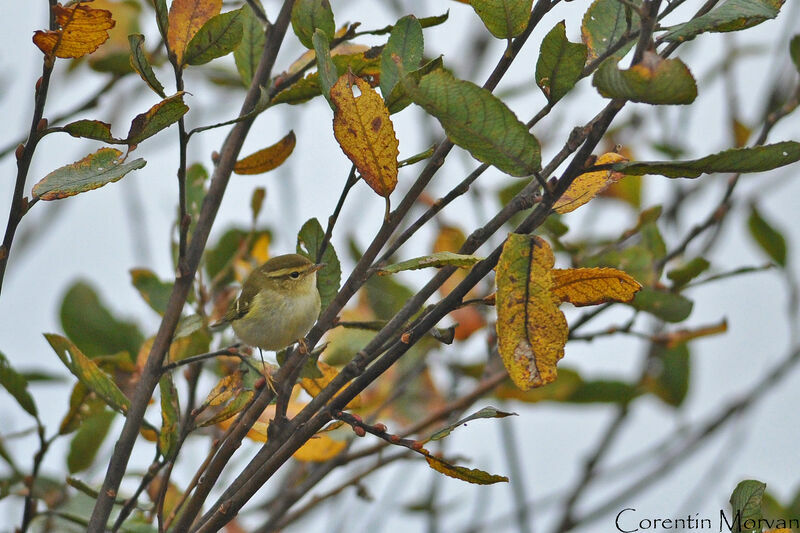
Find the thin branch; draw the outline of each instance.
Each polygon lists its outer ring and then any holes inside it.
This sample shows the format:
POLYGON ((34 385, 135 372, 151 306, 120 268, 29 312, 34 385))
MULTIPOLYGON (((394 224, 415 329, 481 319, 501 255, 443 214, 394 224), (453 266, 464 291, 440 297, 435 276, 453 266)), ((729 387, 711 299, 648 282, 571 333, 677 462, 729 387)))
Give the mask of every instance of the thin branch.
MULTIPOLYGON (((47 128, 47 120, 42 120, 49 87, 50 80, 55 61, 55 56, 45 55, 43 62, 42 75, 36 83, 33 115, 26 143, 17 146, 17 173, 5 232, 0 250, 0 293, 2 290, 2 286, 16 230, 22 218, 28 210, 28 202, 24 195, 25 186, 32 159, 40 138, 40 132, 47 128)), ((48 0, 49 8, 49 29, 54 31, 57 27, 54 10, 57 0, 48 0)))
MULTIPOLYGON (((167 305, 163 318, 132 400, 123 428, 108 466, 102 489, 91 516, 88 531, 92 533, 103 533, 115 497, 143 419, 146 408, 161 374, 163 359, 167 352, 197 269, 234 165, 252 122, 252 120, 236 124, 220 149, 220 158, 216 167, 186 254, 186 268, 176 280, 167 305)), ((242 107, 242 114, 246 114, 254 108, 260 97, 260 87, 269 77, 289 22, 293 0, 285 0, 279 16, 269 35, 256 73, 242 107)))
POLYGON ((351 188, 357 183, 360 178, 356 173, 356 166, 352 164, 351 169, 333 213, 329 218, 325 234, 322 242, 319 248, 315 262, 318 263, 322 260, 323 255, 327 248, 330 242, 335 224, 336 224, 345 200, 351 188))

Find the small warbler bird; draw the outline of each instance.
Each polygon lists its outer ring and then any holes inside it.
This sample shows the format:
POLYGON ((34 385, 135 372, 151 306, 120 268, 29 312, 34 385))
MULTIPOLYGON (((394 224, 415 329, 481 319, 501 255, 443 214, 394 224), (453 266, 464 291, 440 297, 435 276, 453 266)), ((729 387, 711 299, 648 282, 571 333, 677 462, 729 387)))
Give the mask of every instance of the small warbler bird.
POLYGON ((250 273, 243 285, 239 296, 231 305, 220 324, 230 323, 238 338, 249 345, 265 350, 278 351, 303 338, 315 322, 320 312, 321 302, 316 283, 316 274, 325 264, 315 264, 300 254, 287 254, 274 257, 250 273))

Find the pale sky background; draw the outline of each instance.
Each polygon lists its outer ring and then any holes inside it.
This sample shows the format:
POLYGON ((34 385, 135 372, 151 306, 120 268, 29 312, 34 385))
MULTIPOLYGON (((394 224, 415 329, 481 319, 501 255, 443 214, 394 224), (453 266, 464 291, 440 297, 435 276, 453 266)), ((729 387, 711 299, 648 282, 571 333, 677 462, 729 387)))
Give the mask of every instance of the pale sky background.
MULTIPOLYGON (((15 243, 0 300, 0 349, 18 369, 67 373, 41 334, 60 331, 58 309, 64 290, 77 279, 88 279, 117 315, 135 319, 149 336, 159 321, 130 284, 129 268, 148 267, 165 279, 170 277, 169 234, 176 206, 176 159, 172 150, 176 128, 143 143, 133 155, 147 159, 147 166, 115 184, 58 203, 39 203, 21 223, 18 236, 37 226, 33 244, 24 250, 15 243), (144 208, 145 217, 131 215, 137 204, 144 208)), ((787 354, 789 344, 783 288, 775 271, 747 275, 703 286, 687 293, 696 304, 685 328, 728 319, 729 333, 692 343, 692 385, 685 404, 676 411, 650 396, 638 400, 606 463, 612 465, 660 441, 682 424, 707 418, 744 392, 787 354)), ((741 423, 730 425, 655 486, 626 502, 642 517, 669 517, 688 513, 716 518, 739 480, 755 477, 784 502, 800 488, 797 447, 800 437, 797 408, 800 373, 796 369, 770 390, 741 423), (722 452, 729 457, 706 484, 701 500, 686 501, 722 452)), ((232 177, 210 241, 231 225, 249 225, 249 199, 254 186, 265 186, 269 194, 260 220, 276 234, 271 249, 275 254, 293 251, 297 231, 309 216, 325 220, 334 206, 350 166, 332 136, 330 108, 319 97, 307 106, 274 108, 258 119, 241 153, 248 154, 280 139, 291 128, 297 135, 297 151, 280 169, 265 175, 232 177)), ((475 408, 491 404, 521 414, 505 421, 477 421, 448 437, 447 451, 472 459, 471 466, 508 475, 500 440, 500 423, 512 424, 519 440, 523 472, 510 475, 513 483, 523 476, 528 495, 536 501, 572 487, 584 455, 592 450, 615 409, 606 405, 576 406, 547 403, 527 406, 484 399, 475 408)), ((745 119, 755 120, 761 111, 765 87, 788 61, 787 38, 800 31, 798 3, 789 1, 777 19, 734 35, 704 35, 678 52, 698 79, 722 57, 722 42, 767 46, 767 54, 742 60, 735 68, 736 87, 745 119)), ((6 2, 0 24, 0 115, 4 118, 0 147, 27 131, 32 109, 33 85, 41 71, 41 54, 30 41, 33 30, 46 26, 45 2, 6 2)), ((403 464, 364 482, 377 501, 369 505, 352 494, 289 530, 321 531, 348 515, 349 531, 425 531, 424 516, 400 512, 401 505, 420 500, 437 474, 424 467, 403 464)), ((514 531, 514 522, 505 515, 513 506, 509 485, 481 487, 439 477, 441 502, 447 505, 442 530, 460 531, 476 518, 489 521, 493 531, 514 531)), ((744 177, 737 198, 759 197, 762 212, 768 214, 789 240, 790 266, 798 275, 800 166, 796 165, 770 174, 744 177)), ((446 25, 425 30, 427 56, 444 55, 445 64, 464 77, 472 69, 465 45, 480 27, 480 20, 469 7, 455 2, 403 1, 419 17, 451 11, 446 25)), ((639 372, 642 344, 625 336, 568 344, 563 364, 592 377, 632 378, 639 372)), ((704 88, 677 135, 698 157, 728 147, 725 87, 718 81, 704 88)), ((540 138, 555 139, 544 147, 544 162, 562 145, 569 129, 590 119, 604 103, 585 79, 577 92, 532 131, 540 138)), ((580 18, 590 2, 579 0, 557 6, 537 28, 497 91, 532 82, 540 39, 559 21, 566 18, 568 38, 579 39, 580 18)), ((116 133, 124 134, 130 119, 159 100, 136 76, 128 76, 99 107, 79 117, 113 121, 116 133)), ((723 244, 711 258, 716 272, 767 262, 746 233, 746 202, 739 203, 722 236, 723 244)), ((199 84, 187 73, 189 128, 234 116, 244 93, 199 84)), ((99 144, 62 135, 47 136, 36 151, 25 193, 44 175, 97 149, 99 144)), ((384 202, 360 182, 347 201, 338 227, 356 229, 360 244, 367 244, 380 224, 384 202)), ((59 60, 45 117, 69 108, 105 81, 102 76, 68 75, 59 60)), ((603 208, 587 220, 588 207, 566 217, 574 239, 589 225, 613 236, 631 225, 635 215, 617 207, 603 208)), ((361 19, 369 29, 393 23, 396 17, 382 2, 332 0, 337 24, 361 19)), ((403 159, 427 147, 431 138, 418 135, 414 126, 422 115, 414 106, 393 117, 403 159)), ((438 198, 477 164, 457 148, 428 191, 438 198)), ((57 427, 67 404, 68 388, 31 388, 48 427, 57 427)), ((226 129, 202 133, 191 140, 189 160, 210 166, 209 154, 220 147, 226 129)), ((31 421, 0 391, 0 430, 3 434, 28 428, 31 421)), ((0 161, 0 214, 4 228, 16 170, 12 156, 0 161)), ((524 122, 545 102, 539 90, 505 100, 524 122)), ((442 218, 472 229, 478 223, 470 200, 462 199, 446 209, 442 218)), ((490 215, 495 208, 493 191, 512 179, 492 169, 479 182, 490 215)), ((717 176, 714 190, 691 201, 699 222, 718 201, 725 179, 717 176)), ((646 207, 669 199, 667 178, 646 177, 646 207)), ((44 473, 62 472, 69 438, 58 440, 44 464, 44 473)), ((0 532, 19 524, 19 499, 0 501, 0 532)), ((797 113, 776 127, 769 140, 800 140, 797 113)), ((291 30, 275 68, 280 72, 303 51, 291 30)), ((440 354, 443 362, 464 354, 478 360, 482 353, 482 338, 440 354)), ((551 531, 555 507, 534 505, 534 531, 551 531)), ((493 39, 488 58, 473 81, 483 82, 505 45, 493 39)), ((426 253, 432 238, 429 232, 399 252, 403 259, 426 253)), ((150 446, 137 447, 131 469, 142 469, 152 460, 150 446)), ((613 515, 580 529, 588 533, 613 531, 613 515)), ((420 167, 402 169, 396 202, 420 167)), ((585 328, 591 332, 628 317, 625 311, 585 328)), ((105 466, 79 475, 92 485, 101 483, 105 466)), ((345 232, 333 240, 348 273, 345 232)), ((702 3, 690 0, 670 22, 679 22, 702 3)), ((208 441, 198 437, 185 450, 201 457, 208 441)), ((30 438, 11 448, 28 457, 36 442, 30 438)), ((603 500, 608 491, 597 491, 579 508, 586 509, 603 500)), ((173 92, 170 73, 163 67, 156 72, 169 93, 173 92)), ((431 274, 423 271, 405 279, 420 286, 431 274)), ((648 112, 645 105, 629 105, 617 123, 634 111, 648 112)), ((178 468, 175 477, 184 483, 194 470, 178 468)), ((157 31, 152 24, 144 28, 149 43, 155 42, 157 31)), ((270 16, 277 14, 277 1, 265 1, 270 16)), ((658 158, 657 154, 640 149, 639 159, 658 158)), ((646 130, 652 140, 660 137, 655 125, 646 130)), ((432 136, 440 136, 439 125, 429 121, 432 136)), ((114 441, 110 437, 100 453, 109 454, 114 441)), ((211 65, 230 68, 232 61, 221 60, 211 65)), ((666 232, 669 247, 677 242, 674 233, 666 232)), ((359 42, 376 45, 382 40, 365 38, 359 42)), ((637 474, 620 476, 623 485, 637 474)), ((256 445, 246 444, 245 453, 253 453, 256 445)))

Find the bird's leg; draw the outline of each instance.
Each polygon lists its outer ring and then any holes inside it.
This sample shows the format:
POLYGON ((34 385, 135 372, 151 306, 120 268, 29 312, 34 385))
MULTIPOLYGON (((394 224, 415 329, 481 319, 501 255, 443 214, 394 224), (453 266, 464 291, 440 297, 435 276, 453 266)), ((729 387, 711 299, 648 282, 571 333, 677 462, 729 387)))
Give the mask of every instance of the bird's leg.
POLYGON ((308 346, 305 340, 305 338, 300 338, 302 339, 298 339, 298 348, 301 355, 308 355, 309 351, 308 350, 308 346))

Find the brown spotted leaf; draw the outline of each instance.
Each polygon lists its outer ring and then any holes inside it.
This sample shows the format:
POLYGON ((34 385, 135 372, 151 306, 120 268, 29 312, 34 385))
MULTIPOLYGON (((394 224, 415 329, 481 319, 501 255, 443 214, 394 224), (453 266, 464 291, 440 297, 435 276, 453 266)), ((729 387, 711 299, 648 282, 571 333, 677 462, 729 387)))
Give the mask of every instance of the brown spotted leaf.
POLYGON ((584 306, 595 305, 611 301, 627 302, 631 301, 636 293, 641 289, 641 285, 633 278, 625 272, 612 268, 579 268, 577 269, 555 269, 551 271, 553 282, 553 294, 561 302, 567 302, 577 306, 584 306))
POLYGON ((205 23, 221 11, 222 0, 173 0, 169 10, 167 38, 168 49, 175 55, 177 65, 184 65, 184 55, 187 45, 205 23))
POLYGON ((336 107, 334 115, 334 135, 345 153, 355 165, 364 179, 375 192, 387 199, 397 184, 398 164, 398 143, 388 111, 381 97, 367 82, 351 73, 347 73, 340 77, 331 90, 331 101, 336 107), (361 92, 357 98, 353 93, 354 86, 361 92))
MULTIPOLYGON (((585 204, 612 184, 618 181, 624 177, 623 173, 610 170, 597 171, 584 173, 578 176, 554 205, 552 209, 561 214, 570 212, 585 204)), ((621 155, 613 152, 604 154, 598 157, 596 165, 608 164, 628 161, 621 155)))
POLYGON ((290 131, 286 136, 276 143, 268 147, 258 151, 236 162, 234 169, 235 174, 245 175, 265 173, 278 167, 291 155, 296 143, 296 138, 294 132, 290 131))
POLYGON ((47 55, 63 58, 78 58, 93 52, 109 38, 108 30, 114 27, 115 22, 110 11, 90 8, 89 6, 80 4, 65 7, 57 3, 53 8, 56 21, 60 29, 52 31, 38 31, 34 33, 33 41, 40 50, 47 55))
POLYGON ((497 290, 496 294, 498 347, 505 366, 515 384, 525 390, 552 382, 557 377, 556 364, 563 356, 568 334, 566 319, 558 307, 559 301, 553 293, 553 278, 551 272, 555 260, 550 246, 538 236, 510 234, 505 244, 497 266, 496 278, 497 290))

